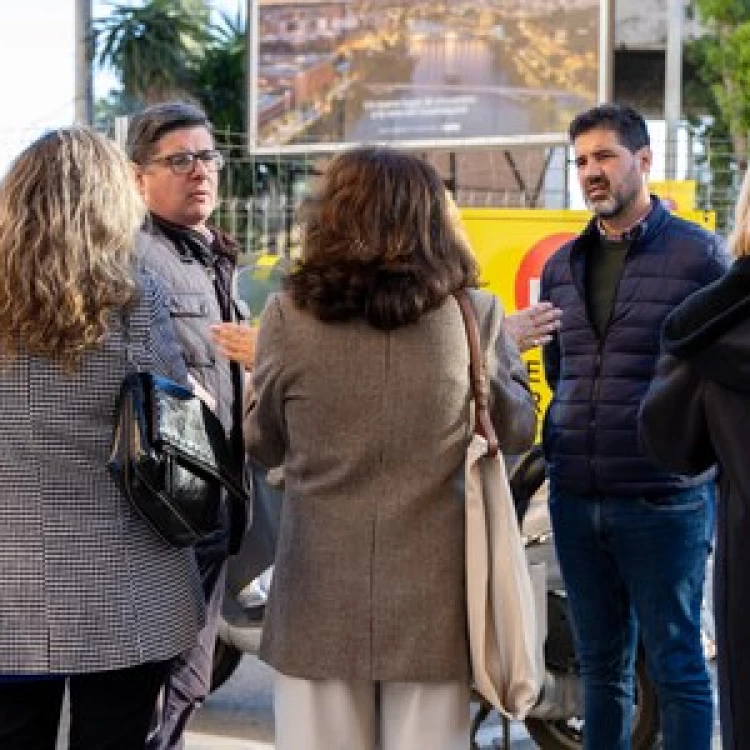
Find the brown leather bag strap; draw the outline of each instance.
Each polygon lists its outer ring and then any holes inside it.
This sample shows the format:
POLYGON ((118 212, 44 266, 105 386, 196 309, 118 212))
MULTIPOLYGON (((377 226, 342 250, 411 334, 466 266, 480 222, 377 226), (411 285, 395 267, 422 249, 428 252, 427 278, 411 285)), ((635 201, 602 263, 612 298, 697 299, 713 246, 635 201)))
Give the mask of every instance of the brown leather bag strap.
POLYGON ((471 389, 475 404, 475 433, 484 437, 488 445, 487 455, 494 456, 498 451, 498 439, 490 417, 489 406, 489 389, 476 314, 467 291, 463 289, 453 293, 461 311, 466 332, 470 357, 470 377, 471 389))

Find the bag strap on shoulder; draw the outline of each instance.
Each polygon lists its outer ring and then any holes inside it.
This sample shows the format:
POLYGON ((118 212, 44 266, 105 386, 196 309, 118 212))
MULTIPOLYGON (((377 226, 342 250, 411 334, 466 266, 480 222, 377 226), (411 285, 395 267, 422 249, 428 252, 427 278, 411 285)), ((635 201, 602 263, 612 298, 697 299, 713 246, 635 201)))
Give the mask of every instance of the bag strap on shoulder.
POLYGON ((457 290, 453 295, 459 306, 465 326, 470 357, 470 381, 472 394, 475 405, 475 421, 474 432, 486 439, 488 447, 487 454, 494 457, 498 452, 498 439, 489 413, 489 389, 487 378, 485 360, 482 350, 478 324, 475 311, 466 289, 457 290))

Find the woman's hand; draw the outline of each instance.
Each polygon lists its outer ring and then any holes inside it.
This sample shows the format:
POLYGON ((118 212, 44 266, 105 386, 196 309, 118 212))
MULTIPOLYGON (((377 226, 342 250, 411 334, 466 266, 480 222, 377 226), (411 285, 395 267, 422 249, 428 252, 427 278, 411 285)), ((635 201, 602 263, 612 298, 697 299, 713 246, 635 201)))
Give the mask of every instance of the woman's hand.
POLYGON ((215 344, 220 353, 231 360, 240 363, 248 370, 252 369, 254 364, 257 335, 257 327, 242 323, 225 322, 211 326, 211 333, 215 344))
POLYGON ((554 333, 559 328, 561 323, 562 311, 549 302, 540 302, 522 310, 506 315, 505 320, 505 333, 514 340, 521 352, 550 342, 554 333))

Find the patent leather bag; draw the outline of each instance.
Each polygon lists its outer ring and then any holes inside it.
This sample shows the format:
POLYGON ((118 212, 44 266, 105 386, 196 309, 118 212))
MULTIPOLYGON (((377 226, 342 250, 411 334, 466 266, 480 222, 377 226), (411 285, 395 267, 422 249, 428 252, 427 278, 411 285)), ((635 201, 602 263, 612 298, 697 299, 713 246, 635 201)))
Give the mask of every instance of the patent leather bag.
POLYGON ((247 499, 242 480, 242 468, 234 458, 221 422, 208 406, 189 389, 169 379, 147 371, 133 371, 124 378, 116 407, 116 421, 108 464, 123 493, 158 535, 175 547, 185 547, 216 536, 225 530, 227 514, 229 518, 229 553, 237 552, 247 525, 247 499), (225 498, 228 503, 228 515, 224 510, 225 498))

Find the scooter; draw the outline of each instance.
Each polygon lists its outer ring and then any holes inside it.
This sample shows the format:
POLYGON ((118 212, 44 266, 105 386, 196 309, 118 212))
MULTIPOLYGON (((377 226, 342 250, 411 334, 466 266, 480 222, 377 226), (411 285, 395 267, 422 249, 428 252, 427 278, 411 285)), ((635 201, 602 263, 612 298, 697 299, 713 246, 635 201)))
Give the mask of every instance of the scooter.
POLYGON ((248 471, 248 480, 252 482, 253 500, 253 519, 239 553, 228 561, 225 595, 215 647, 212 674, 211 691, 216 690, 229 679, 237 668, 244 654, 258 654, 264 613, 270 585, 278 531, 283 493, 280 487, 280 475, 250 467, 248 471))
MULTIPOLYGON (((536 446, 511 468, 510 484, 530 566, 543 562, 546 569, 547 610, 547 634, 544 648, 545 678, 540 700, 525 719, 525 728, 541 750, 580 750, 583 746, 583 698, 564 583, 556 557, 547 503, 545 464, 540 445, 536 446)), ((636 665, 635 701, 631 731, 631 750, 655 750, 659 741, 659 716, 655 689, 647 674, 643 652, 639 650, 636 665)), ((472 728, 472 747, 477 747, 474 737, 493 709, 480 697, 472 728)))

